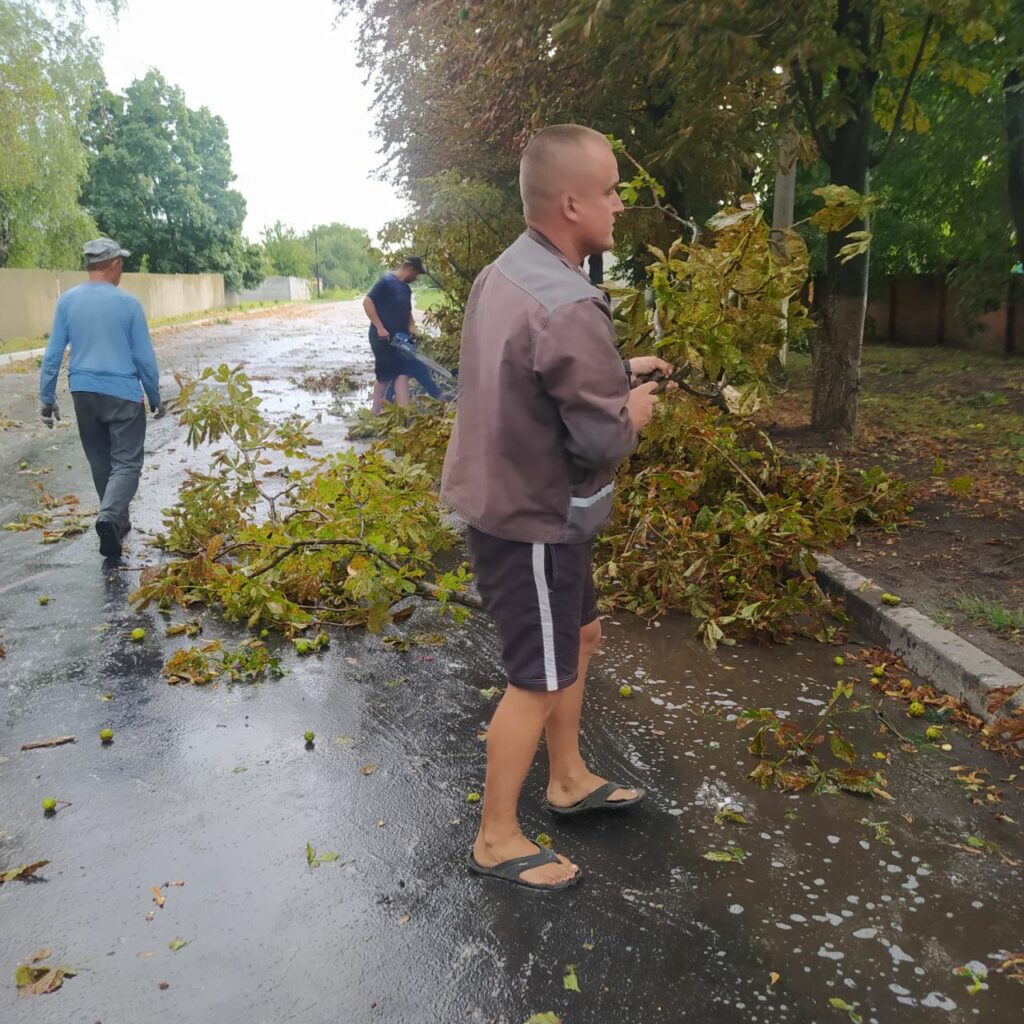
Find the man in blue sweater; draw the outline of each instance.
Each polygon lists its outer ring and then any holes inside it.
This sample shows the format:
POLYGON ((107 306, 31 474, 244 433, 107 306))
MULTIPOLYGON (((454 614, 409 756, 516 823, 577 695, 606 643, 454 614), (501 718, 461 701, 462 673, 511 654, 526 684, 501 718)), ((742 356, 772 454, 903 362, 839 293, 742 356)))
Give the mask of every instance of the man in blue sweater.
POLYGON ((87 243, 83 248, 89 280, 60 296, 42 365, 40 381, 41 418, 49 429, 61 417, 56 400, 56 386, 66 347, 71 346, 68 375, 81 440, 101 502, 95 526, 103 557, 119 558, 123 538, 130 528, 128 507, 137 490, 143 459, 146 419, 143 391, 157 420, 165 414, 159 391, 159 372, 143 309, 136 297, 117 289, 123 272, 123 258, 131 254, 110 238, 98 238, 87 243))

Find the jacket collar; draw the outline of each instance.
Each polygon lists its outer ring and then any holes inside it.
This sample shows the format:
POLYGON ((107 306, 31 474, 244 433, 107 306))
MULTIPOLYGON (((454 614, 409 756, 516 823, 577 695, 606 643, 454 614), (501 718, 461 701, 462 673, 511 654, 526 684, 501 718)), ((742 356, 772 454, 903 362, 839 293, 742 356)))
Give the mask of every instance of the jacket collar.
POLYGON ((549 239, 542 233, 531 227, 528 227, 526 233, 527 237, 536 242, 555 255, 568 267, 586 277, 582 270, 579 266, 573 264, 567 256, 549 239))

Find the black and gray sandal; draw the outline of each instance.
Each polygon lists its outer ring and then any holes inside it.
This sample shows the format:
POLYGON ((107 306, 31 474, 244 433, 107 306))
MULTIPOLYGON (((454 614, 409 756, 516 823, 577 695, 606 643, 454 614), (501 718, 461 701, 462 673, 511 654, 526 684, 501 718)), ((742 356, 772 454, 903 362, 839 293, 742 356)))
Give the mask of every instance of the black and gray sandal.
POLYGON ((548 811, 559 817, 571 817, 594 811, 620 811, 636 805, 644 799, 645 793, 643 789, 614 782, 606 782, 575 804, 563 807, 547 803, 548 811), (631 798, 613 801, 608 798, 618 789, 636 789, 637 795, 631 798))
POLYGON ((484 867, 476 861, 471 847, 469 853, 468 862, 470 870, 477 875, 504 881, 526 888, 545 891, 563 890, 578 884, 583 875, 582 869, 577 866, 576 874, 571 878, 561 882, 549 884, 538 884, 519 878, 522 872, 545 864, 558 862, 558 857, 552 850, 538 846, 536 854, 508 860, 490 867, 484 867))

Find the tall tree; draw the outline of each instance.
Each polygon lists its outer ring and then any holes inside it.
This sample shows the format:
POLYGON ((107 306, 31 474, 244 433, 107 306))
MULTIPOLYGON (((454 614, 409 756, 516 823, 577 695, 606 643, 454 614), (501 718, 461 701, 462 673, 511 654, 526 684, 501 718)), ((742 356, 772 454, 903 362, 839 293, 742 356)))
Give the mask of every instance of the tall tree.
POLYGON ((381 271, 380 255, 375 251, 365 230, 334 222, 326 225, 318 225, 303 237, 308 252, 318 259, 320 275, 326 287, 343 289, 364 288, 372 284, 381 271), (316 239, 314 247, 314 231, 316 239))
POLYGON ((928 128, 927 115, 912 95, 916 80, 928 68, 954 86, 981 89, 986 79, 983 70, 961 62, 951 43, 976 38, 971 58, 982 66, 992 57, 983 51, 977 24, 993 0, 799 0, 783 5, 767 0, 721 0, 692 6, 672 0, 634 0, 630 3, 580 0, 566 25, 582 38, 612 34, 644 41, 643 59, 637 63, 651 77, 668 76, 685 98, 684 109, 700 110, 702 92, 726 98, 726 107, 751 124, 760 120, 771 143, 774 127, 793 106, 801 114, 809 151, 824 163, 829 181, 848 190, 840 232, 829 235, 824 328, 814 348, 813 427, 825 433, 852 434, 856 427, 860 360, 868 281, 868 202, 854 202, 853 195, 867 196, 870 170, 884 161, 899 138, 928 128), (715 58, 725 51, 733 56, 727 63, 715 58))
POLYGON ((59 5, 46 16, 44 7, 22 0, 0 0, 0 266, 78 267, 81 243, 96 228, 79 207, 79 194, 87 167, 87 152, 81 140, 91 96, 104 85, 97 42, 86 34, 80 5, 59 5))
POLYGON ((297 234, 294 228, 277 221, 272 225, 265 227, 261 233, 262 249, 266 272, 270 275, 300 277, 305 278, 311 276, 313 256, 312 244, 307 245, 306 241, 297 234))
POLYGON ((246 209, 244 197, 230 185, 234 181, 226 124, 206 108, 189 109, 182 91, 169 83, 158 71, 150 71, 145 77, 132 83, 121 96, 106 91, 93 107, 89 137, 93 154, 83 200, 102 230, 119 240, 134 252, 128 269, 137 269, 144 261, 151 272, 172 273, 220 272, 234 289, 259 279, 256 253, 243 239, 241 231, 246 209))

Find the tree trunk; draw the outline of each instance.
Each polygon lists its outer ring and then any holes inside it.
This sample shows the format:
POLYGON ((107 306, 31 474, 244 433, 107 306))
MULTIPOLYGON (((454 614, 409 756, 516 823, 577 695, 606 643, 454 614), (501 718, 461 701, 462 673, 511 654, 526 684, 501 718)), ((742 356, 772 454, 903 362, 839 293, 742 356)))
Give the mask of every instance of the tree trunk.
POLYGON ((1018 260, 1024 263, 1024 73, 1017 66, 1006 75, 1003 82, 1008 150, 1008 186, 1011 209, 1016 237, 1016 251, 1018 260))
MULTIPOLYGON (((1003 81, 1008 152, 1008 187, 1010 203, 1016 238, 1016 253, 1018 261, 1024 265, 1024 74, 1019 66, 1012 69, 1005 77, 1003 81)), ((1008 354, 1014 353, 1016 348, 1016 311, 1020 277, 1013 274, 1008 291, 1008 304, 1006 325, 1005 350, 1008 354)))
MULTIPOLYGON (((797 174, 797 146, 799 138, 792 126, 788 124, 783 130, 778 144, 771 237, 777 251, 784 252, 782 241, 785 234, 792 226, 794 219, 796 178, 797 174)), ((780 326, 783 339, 778 355, 780 366, 785 367, 788 351, 788 339, 787 334, 789 298, 782 300, 780 308, 780 326)), ((783 72, 784 87, 789 84, 790 77, 788 72, 783 72)))
POLYGON ((0 268, 6 267, 10 257, 11 241, 10 216, 10 209, 4 197, 0 194, 0 268))
MULTIPOLYGON (((866 253, 841 264, 837 256, 849 232, 868 229, 865 223, 857 219, 842 231, 827 235, 826 293, 823 305, 823 330, 813 351, 812 429, 824 434, 854 436, 858 410, 861 353, 867 301, 868 259, 866 253)), ((850 112, 847 120, 835 129, 828 160, 831 181, 866 195, 868 189, 873 93, 878 76, 869 57, 871 50, 873 5, 870 1, 840 0, 835 35, 858 49, 864 60, 859 67, 839 66, 836 85, 850 112)))

